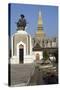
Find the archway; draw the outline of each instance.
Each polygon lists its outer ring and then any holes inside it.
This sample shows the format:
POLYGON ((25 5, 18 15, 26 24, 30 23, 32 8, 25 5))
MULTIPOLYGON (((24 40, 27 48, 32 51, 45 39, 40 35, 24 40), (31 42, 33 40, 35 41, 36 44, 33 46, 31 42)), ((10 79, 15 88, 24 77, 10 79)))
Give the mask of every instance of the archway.
POLYGON ((23 63, 24 59, 24 47, 21 43, 19 46, 19 63, 23 63))
POLYGON ((37 53, 36 56, 36 60, 39 60, 40 58, 39 53, 37 53))

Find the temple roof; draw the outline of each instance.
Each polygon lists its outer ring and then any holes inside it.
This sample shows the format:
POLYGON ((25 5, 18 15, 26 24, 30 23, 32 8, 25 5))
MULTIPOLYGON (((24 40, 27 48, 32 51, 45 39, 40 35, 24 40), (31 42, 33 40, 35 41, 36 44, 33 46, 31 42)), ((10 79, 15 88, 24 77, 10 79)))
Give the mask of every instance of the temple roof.
POLYGON ((42 49, 38 43, 33 47, 33 51, 41 51, 42 49))

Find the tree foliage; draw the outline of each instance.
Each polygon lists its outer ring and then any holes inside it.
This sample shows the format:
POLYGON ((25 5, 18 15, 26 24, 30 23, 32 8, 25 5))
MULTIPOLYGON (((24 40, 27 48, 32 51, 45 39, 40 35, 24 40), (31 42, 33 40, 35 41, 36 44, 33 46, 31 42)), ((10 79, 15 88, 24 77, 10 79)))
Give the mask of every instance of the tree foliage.
POLYGON ((43 51, 43 56, 44 60, 47 60, 49 57, 48 51, 46 50, 43 51))

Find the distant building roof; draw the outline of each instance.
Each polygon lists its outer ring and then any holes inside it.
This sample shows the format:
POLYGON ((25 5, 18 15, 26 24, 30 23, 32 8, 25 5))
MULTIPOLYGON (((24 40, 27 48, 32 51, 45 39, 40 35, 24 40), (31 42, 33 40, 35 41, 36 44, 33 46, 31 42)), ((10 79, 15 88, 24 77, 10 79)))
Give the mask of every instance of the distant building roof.
POLYGON ((41 51, 42 49, 38 43, 33 47, 33 51, 41 51))

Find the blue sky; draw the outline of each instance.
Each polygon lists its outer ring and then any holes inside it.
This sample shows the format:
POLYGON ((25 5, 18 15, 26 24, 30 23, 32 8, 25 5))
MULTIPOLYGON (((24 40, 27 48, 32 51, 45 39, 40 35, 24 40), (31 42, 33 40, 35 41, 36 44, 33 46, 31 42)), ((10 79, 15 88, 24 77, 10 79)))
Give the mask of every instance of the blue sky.
POLYGON ((11 20, 11 34, 15 33, 16 31, 16 23, 18 20, 21 14, 24 14, 28 24, 27 25, 27 29, 26 30, 29 34, 34 35, 37 30, 38 20, 38 15, 40 10, 42 14, 43 25, 43 29, 47 36, 52 37, 59 35, 58 34, 58 7, 56 6, 50 6, 36 5, 21 4, 13 4, 12 2, 11 7, 11 18, 10 16, 11 20))

